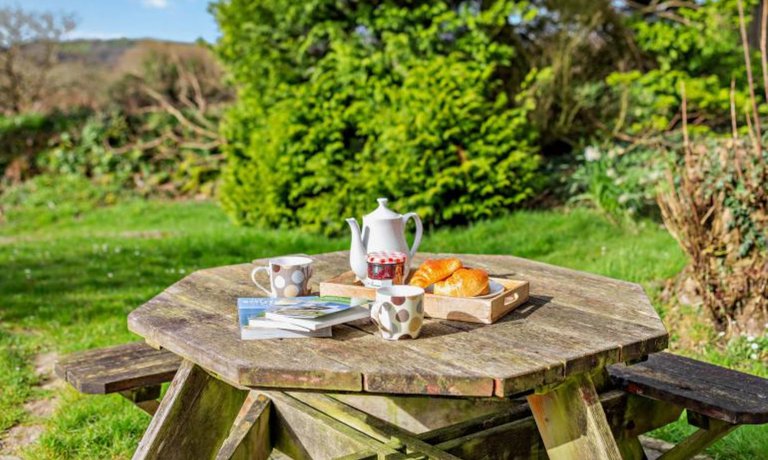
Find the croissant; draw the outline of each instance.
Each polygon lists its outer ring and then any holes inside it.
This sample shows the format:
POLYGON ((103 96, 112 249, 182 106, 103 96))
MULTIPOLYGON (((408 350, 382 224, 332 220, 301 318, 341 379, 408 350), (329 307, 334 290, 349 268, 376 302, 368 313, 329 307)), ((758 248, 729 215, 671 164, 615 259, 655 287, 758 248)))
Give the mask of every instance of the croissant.
POLYGON ((479 269, 461 268, 453 273, 448 279, 434 284, 433 291, 435 295, 458 297, 470 297, 487 294, 490 290, 488 273, 483 270, 479 269))
POLYGON ((454 272, 462 267, 461 261, 457 258, 446 258, 444 259, 429 259, 422 263, 413 275, 409 283, 411 285, 425 288, 432 284, 447 278, 454 272))

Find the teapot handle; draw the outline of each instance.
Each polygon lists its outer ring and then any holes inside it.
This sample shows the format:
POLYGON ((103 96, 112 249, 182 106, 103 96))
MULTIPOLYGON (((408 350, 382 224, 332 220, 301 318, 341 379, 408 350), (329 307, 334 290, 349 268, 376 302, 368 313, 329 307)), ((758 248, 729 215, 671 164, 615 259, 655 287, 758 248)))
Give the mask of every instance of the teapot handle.
POLYGON ((403 222, 404 226, 406 225, 408 220, 412 218, 416 225, 416 230, 414 240, 412 245, 409 251, 409 259, 412 259, 416 253, 421 240, 423 231, 423 227, 422 222, 420 218, 415 212, 410 212, 403 215, 403 222))

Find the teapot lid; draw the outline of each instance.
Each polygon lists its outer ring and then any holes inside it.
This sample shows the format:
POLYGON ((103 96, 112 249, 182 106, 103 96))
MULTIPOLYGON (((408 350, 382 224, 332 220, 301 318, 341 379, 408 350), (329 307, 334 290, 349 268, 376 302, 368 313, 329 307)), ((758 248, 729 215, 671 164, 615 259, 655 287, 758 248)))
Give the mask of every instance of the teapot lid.
POLYGON ((386 198, 378 198, 377 201, 379 204, 378 208, 364 217, 367 220, 383 220, 400 219, 403 217, 401 215, 391 210, 387 207, 388 199, 386 198))

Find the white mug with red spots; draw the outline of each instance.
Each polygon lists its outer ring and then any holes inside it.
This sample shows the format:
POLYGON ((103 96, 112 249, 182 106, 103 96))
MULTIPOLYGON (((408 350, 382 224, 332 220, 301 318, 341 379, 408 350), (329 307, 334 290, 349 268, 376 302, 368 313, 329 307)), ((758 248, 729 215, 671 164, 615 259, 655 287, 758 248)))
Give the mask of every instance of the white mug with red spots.
POLYGON ((420 287, 405 285, 396 285, 377 289, 375 301, 371 309, 371 318, 377 325, 383 338, 389 340, 414 339, 418 337, 421 331, 424 319, 424 290, 420 287))
POLYGON ((251 273, 251 280, 262 290, 268 295, 272 297, 296 297, 309 295, 309 280, 312 275, 312 265, 313 260, 307 257, 289 256, 269 259, 269 266, 257 266, 251 273), (271 290, 266 288, 256 280, 256 275, 261 271, 265 271, 269 274, 271 290))

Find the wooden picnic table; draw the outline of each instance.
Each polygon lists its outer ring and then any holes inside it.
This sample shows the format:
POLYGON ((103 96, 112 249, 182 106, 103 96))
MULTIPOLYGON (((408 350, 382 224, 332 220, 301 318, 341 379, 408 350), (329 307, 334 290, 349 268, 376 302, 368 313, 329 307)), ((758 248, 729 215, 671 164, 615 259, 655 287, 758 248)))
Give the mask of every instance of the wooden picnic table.
MULTIPOLYGON (((639 427, 615 427, 630 408, 622 408, 609 422, 603 409, 607 399, 598 393, 605 382, 605 365, 634 361, 667 348, 668 334, 640 285, 509 256, 457 254, 466 265, 486 269, 492 276, 528 280, 531 288, 530 301, 491 326, 430 318, 425 323, 420 339, 394 342, 382 340, 370 321, 334 327, 333 339, 306 339, 241 341, 235 299, 260 295, 249 279, 251 263, 198 270, 176 283, 128 315, 128 327, 153 346, 166 349, 184 359, 133 458, 222 458, 267 458, 273 446, 295 458, 458 458, 446 452, 452 435, 461 435, 462 425, 482 423, 482 417, 506 407, 511 411, 527 401, 549 458, 621 458, 620 452, 638 447, 637 438, 615 439, 614 433, 639 427)), ((348 252, 314 255, 313 286, 348 269, 348 252)), ((520 428, 508 427, 510 450, 534 457, 539 437, 520 428)), ((461 452, 470 457, 491 445, 482 443, 461 452)), ((447 255, 421 253, 414 263, 447 255)))

